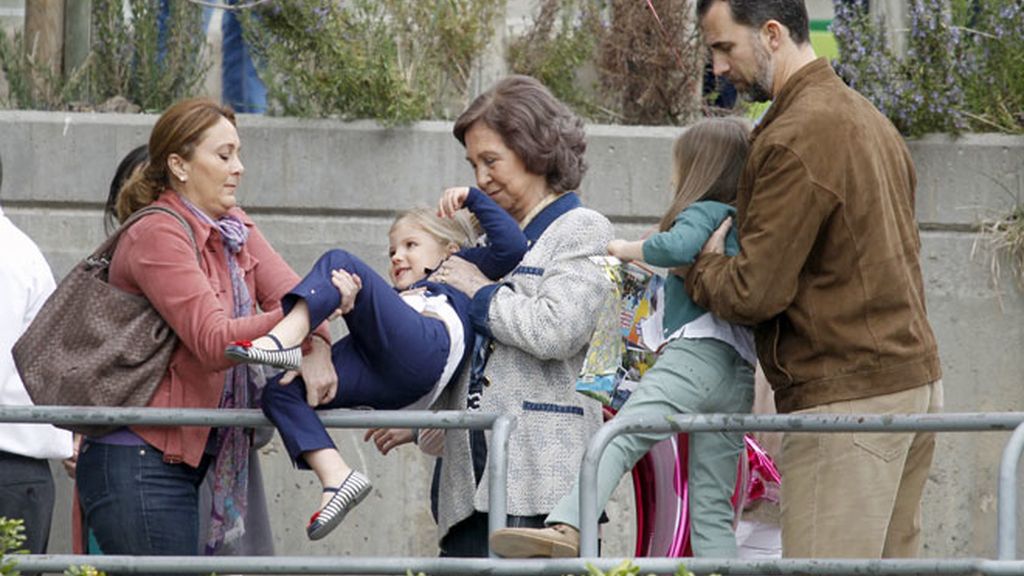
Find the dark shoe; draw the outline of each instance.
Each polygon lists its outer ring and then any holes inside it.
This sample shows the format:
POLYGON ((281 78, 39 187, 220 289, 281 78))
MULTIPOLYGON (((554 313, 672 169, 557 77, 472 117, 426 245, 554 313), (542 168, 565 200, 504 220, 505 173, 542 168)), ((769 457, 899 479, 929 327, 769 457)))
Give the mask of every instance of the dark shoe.
POLYGON ((318 540, 326 536, 342 521, 349 511, 362 501, 371 492, 372 486, 368 478, 356 471, 351 471, 347 478, 337 488, 325 487, 322 491, 334 494, 327 504, 317 512, 313 514, 307 527, 307 535, 310 540, 318 540))
POLYGON ((502 557, 509 558, 570 558, 579 556, 579 531, 572 527, 564 524, 557 524, 543 529, 531 528, 504 528, 496 530, 490 537, 489 542, 492 551, 502 557))
POLYGON ((225 348, 225 357, 242 363, 266 365, 277 368, 296 371, 300 368, 302 356, 301 346, 284 348, 278 338, 271 334, 265 335, 277 344, 277 350, 264 349, 253 346, 252 341, 236 341, 225 348))

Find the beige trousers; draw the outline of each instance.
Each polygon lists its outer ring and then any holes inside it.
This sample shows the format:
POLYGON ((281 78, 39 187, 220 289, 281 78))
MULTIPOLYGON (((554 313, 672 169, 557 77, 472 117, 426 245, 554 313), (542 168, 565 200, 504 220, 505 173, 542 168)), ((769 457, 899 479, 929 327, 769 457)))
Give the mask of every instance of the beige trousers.
MULTIPOLYGON (((935 449, 935 432, 909 433, 802 433, 786 432, 783 441, 781 460, 782 485, 781 498, 783 556, 789 558, 894 558, 915 557, 920 549, 921 498, 935 449)), ((794 414, 900 414, 941 412, 943 404, 942 384, 940 380, 930 384, 882 396, 827 404, 799 411, 794 414)))

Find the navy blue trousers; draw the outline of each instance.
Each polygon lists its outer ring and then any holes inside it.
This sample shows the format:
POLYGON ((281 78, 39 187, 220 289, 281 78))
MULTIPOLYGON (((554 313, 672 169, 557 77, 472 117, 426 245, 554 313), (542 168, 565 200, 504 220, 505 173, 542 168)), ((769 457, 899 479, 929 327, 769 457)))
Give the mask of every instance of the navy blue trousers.
POLYGON ((390 283, 353 255, 343 250, 331 250, 320 257, 310 272, 281 302, 285 313, 289 312, 301 298, 308 304, 311 326, 319 326, 340 304, 340 294, 331 282, 331 272, 339 268, 359 276, 363 283, 352 310, 343 316, 350 333, 332 345, 332 361, 339 378, 338 392, 332 402, 313 408, 307 404, 305 384, 301 377, 282 387, 279 376, 269 380, 263 392, 262 407, 265 414, 276 426, 293 461, 301 468, 307 468, 301 453, 335 446, 314 410, 359 407, 382 409, 400 409, 414 402, 431 390, 445 368, 450 342, 447 328, 441 320, 421 315, 405 303, 390 283))

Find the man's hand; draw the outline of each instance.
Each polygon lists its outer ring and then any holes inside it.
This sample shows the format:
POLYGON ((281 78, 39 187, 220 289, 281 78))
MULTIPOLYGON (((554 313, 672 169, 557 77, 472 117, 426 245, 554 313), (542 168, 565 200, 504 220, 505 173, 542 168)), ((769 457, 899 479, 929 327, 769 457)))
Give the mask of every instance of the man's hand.
POLYGON ((706 254, 725 254, 725 240, 727 235, 733 224, 733 217, 728 217, 722 223, 712 234, 705 243, 701 251, 701 255, 706 254))

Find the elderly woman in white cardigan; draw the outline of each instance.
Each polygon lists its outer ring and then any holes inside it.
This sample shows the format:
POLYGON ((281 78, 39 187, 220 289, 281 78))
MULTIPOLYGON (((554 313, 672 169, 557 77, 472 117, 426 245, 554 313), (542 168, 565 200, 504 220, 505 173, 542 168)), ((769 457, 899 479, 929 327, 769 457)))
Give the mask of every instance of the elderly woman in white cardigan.
MULTIPOLYGON (((475 172, 477 185, 520 223, 531 247, 517 268, 499 283, 493 283, 465 260, 450 257, 435 276, 473 297, 473 322, 479 336, 470 367, 436 407, 447 409, 465 409, 514 414, 519 419, 509 445, 508 526, 542 527, 545 516, 573 486, 587 442, 602 422, 600 403, 575 392, 575 384, 597 316, 608 290, 607 280, 589 257, 604 254, 614 231, 605 216, 583 207, 575 192, 586 170, 583 123, 534 78, 510 75, 473 101, 457 120, 453 130, 475 172)), ((487 489, 486 448, 483 432, 446 431, 439 483, 438 518, 441 556, 481 557, 487 555, 487 489)))

